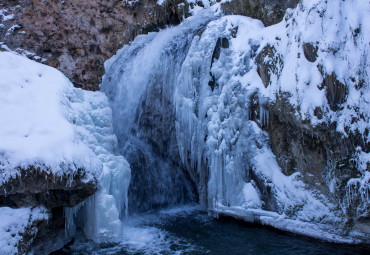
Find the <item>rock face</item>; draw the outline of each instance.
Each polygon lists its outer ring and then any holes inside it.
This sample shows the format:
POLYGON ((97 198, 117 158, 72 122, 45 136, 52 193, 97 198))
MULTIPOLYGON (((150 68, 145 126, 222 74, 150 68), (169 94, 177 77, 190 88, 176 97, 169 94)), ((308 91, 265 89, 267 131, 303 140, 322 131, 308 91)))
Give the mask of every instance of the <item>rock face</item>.
POLYGON ((275 48, 270 45, 266 45, 263 49, 258 55, 256 60, 257 64, 257 71, 266 89, 271 82, 271 75, 273 74, 278 76, 280 72, 280 71, 283 67, 283 63, 281 55, 277 53, 275 48), (266 62, 265 59, 269 59, 266 62))
POLYGON ((103 63, 125 44, 139 34, 157 30, 167 25, 175 25, 188 15, 185 6, 177 6, 182 0, 168 1, 163 5, 157 5, 155 0, 129 1, 130 0, 118 1, 105 0, 101 1, 80 0, 66 1, 46 0, 40 1, 36 0, 18 1, 0 1, 0 8, 4 10, 2 20, 3 26, 0 26, 0 41, 13 50, 22 49, 34 54, 29 56, 34 58, 36 55, 42 58, 44 63, 60 70, 70 79, 75 86, 90 90, 99 90, 98 85, 104 72, 103 63))
POLYGON ((261 20, 265 26, 275 24, 281 21, 284 15, 287 8, 295 8, 299 0, 234 0, 229 2, 222 4, 222 8, 226 15, 231 15, 229 14, 237 15, 241 15, 250 17, 261 20))
POLYGON ((78 169, 78 171, 70 171, 66 170, 64 176, 56 176, 50 171, 44 167, 31 166, 31 168, 19 170, 20 174, 15 177, 8 180, 0 186, 0 206, 8 206, 16 208, 28 206, 43 205, 47 208, 61 207, 65 206, 72 207, 83 201, 97 190, 97 186, 98 180, 86 179, 86 173, 84 169, 78 169))
POLYGON ((21 240, 17 245, 19 255, 27 252, 32 251, 36 254, 48 254, 62 247, 71 240, 72 237, 67 235, 65 229, 65 224, 64 207, 73 207, 95 193, 98 184, 97 180, 87 180, 85 169, 80 169, 77 171, 69 172, 67 169, 64 176, 56 176, 46 168, 42 166, 32 166, 27 169, 18 169, 20 173, 15 178, 11 178, 0 186, 0 207, 6 206, 14 208, 41 206, 45 207, 48 215, 48 220, 42 219, 30 220, 29 224, 21 234, 20 232, 21 240))

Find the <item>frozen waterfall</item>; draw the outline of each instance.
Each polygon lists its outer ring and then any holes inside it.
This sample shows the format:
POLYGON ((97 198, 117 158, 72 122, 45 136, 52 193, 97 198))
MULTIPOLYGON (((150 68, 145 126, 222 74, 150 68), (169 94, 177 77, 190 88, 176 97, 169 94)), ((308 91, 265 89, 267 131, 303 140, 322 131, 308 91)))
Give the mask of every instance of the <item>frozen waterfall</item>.
POLYGON ((85 201, 73 208, 65 208, 66 224, 66 231, 68 235, 73 235, 77 227, 82 227, 87 237, 96 241, 115 241, 121 239, 122 227, 121 219, 127 214, 128 203, 127 192, 130 180, 130 166, 122 156, 116 155, 117 149, 117 138, 113 135, 112 118, 112 113, 106 96, 100 92, 93 92, 78 90, 74 90, 72 94, 68 96, 72 100, 69 105, 78 115, 73 117, 77 126, 77 133, 81 138, 90 148, 102 163, 102 173, 99 180, 98 191, 92 196, 85 201))
MULTIPOLYGON (((332 239, 337 237, 328 235, 330 227, 340 223, 342 216, 339 209, 317 190, 307 190, 301 173, 296 172, 290 176, 283 174, 270 147, 268 133, 264 131, 269 125, 269 104, 275 99, 278 91, 285 90, 293 95, 291 99, 307 100, 296 95, 302 87, 297 87, 290 71, 286 76, 284 84, 280 84, 278 77, 284 64, 275 66, 277 74, 270 72, 270 84, 265 85, 258 74, 256 59, 266 46, 275 43, 283 58, 283 51, 291 52, 285 47, 297 47, 289 41, 286 22, 265 28, 260 21, 240 16, 221 16, 206 9, 187 19, 177 27, 168 28, 159 32, 138 36, 135 41, 118 51, 116 55, 106 62, 106 73, 100 88, 108 97, 113 116, 113 129, 118 139, 118 150, 127 160, 131 168, 131 181, 127 194, 119 189, 120 182, 128 185, 127 178, 117 170, 103 176, 99 192, 85 204, 88 225, 87 232, 96 235, 98 229, 106 229, 101 233, 120 233, 122 212, 128 208, 129 212, 140 212, 160 207, 194 201, 198 198, 200 203, 212 215, 228 215, 311 236, 332 239), (92 210, 88 208, 97 208, 97 202, 101 208, 111 208, 111 211, 99 209, 92 210)), ((324 95, 322 91, 318 91, 317 95, 324 95)), ((286 60, 288 68, 290 62, 286 60)))
POLYGON ((132 171, 132 177, 128 193, 129 211, 134 212, 141 212, 154 208, 195 201, 197 196, 195 188, 180 162, 175 131, 175 111, 173 95, 180 70, 194 36, 199 33, 210 20, 215 18, 215 13, 207 9, 197 15, 186 20, 178 26, 165 29, 157 33, 153 33, 138 36, 135 41, 118 51, 116 55, 105 63, 106 73, 103 78, 101 88, 107 95, 111 103, 113 114, 114 131, 118 138, 120 152, 130 163, 132 171))

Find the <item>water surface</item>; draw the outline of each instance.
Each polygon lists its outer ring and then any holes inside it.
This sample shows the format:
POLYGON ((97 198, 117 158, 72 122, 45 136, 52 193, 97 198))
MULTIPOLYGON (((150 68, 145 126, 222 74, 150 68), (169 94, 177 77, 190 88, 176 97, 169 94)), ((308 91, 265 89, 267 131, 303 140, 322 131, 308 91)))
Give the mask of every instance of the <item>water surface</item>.
POLYGON ((216 254, 224 255, 235 254, 269 254, 273 255, 314 254, 332 255, 357 254, 367 254, 365 249, 322 242, 299 236, 295 236, 268 228, 247 224, 229 219, 223 219, 219 220, 211 218, 197 206, 186 206, 177 208, 151 212, 131 217, 124 222, 125 227, 122 242, 115 244, 97 244, 86 239, 80 231, 73 243, 55 254, 102 254, 106 255, 131 254, 216 254))

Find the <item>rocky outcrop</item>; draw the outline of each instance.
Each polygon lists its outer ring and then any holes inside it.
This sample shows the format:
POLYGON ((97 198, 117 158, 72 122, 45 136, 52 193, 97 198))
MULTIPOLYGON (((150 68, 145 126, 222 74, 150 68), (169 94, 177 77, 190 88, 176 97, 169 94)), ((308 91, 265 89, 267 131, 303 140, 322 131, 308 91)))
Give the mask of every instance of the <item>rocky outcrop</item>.
POLYGON ((86 172, 83 168, 76 171, 71 171, 65 170, 63 175, 59 175, 55 174, 46 167, 42 166, 31 166, 26 169, 19 167, 17 170, 18 174, 4 182, 0 186, 0 207, 6 206, 14 208, 19 208, 41 206, 46 208, 46 213, 49 215, 47 220, 43 218, 37 219, 30 218, 29 223, 20 234, 21 240, 17 245, 19 255, 31 251, 36 254, 48 254, 62 247, 71 240, 71 236, 66 235, 65 228, 65 224, 64 207, 72 207, 83 201, 97 190, 97 179, 86 178, 86 172))
POLYGON ((335 73, 329 74, 331 75, 325 74, 323 81, 323 82, 321 87, 326 89, 326 97, 328 101, 328 103, 332 111, 342 110, 344 108, 340 106, 347 101, 348 89, 346 85, 340 82, 336 79, 336 77, 335 73))
MULTIPOLYGON (((272 150, 276 156, 277 161, 283 171, 286 175, 290 175, 296 172, 302 172, 305 184, 312 190, 318 190, 334 203, 343 208, 346 214, 348 230, 362 226, 367 221, 369 210, 369 206, 360 199, 361 195, 358 194, 357 200, 350 203, 345 203, 348 199, 348 181, 353 178, 358 178, 362 176, 358 165, 356 153, 359 148, 365 152, 369 152, 370 144, 362 139, 363 134, 356 133, 352 133, 345 137, 336 130, 336 122, 329 125, 319 125, 314 127, 308 123, 297 118, 294 113, 294 109, 287 102, 287 97, 281 94, 276 101, 268 106, 270 114, 269 124, 264 129, 268 132, 272 150), (334 179, 334 183, 329 182, 334 179)), ((368 164, 367 171, 370 169, 368 164)))
POLYGON ((8 47, 13 50, 25 53, 34 59, 61 70, 72 82, 75 86, 90 90, 99 90, 98 85, 104 72, 104 61, 111 57, 120 48, 139 34, 155 31, 168 25, 175 25, 188 15, 187 5, 179 5, 183 0, 168 0, 164 5, 158 5, 156 0, 126 1, 112 1, 108 0, 100 1, 80 0, 66 1, 46 0, 40 1, 36 0, 18 1, 11 1, 0 1, 0 9, 2 9, 0 32, 0 41, 8 47))
POLYGON ((63 175, 59 176, 54 173, 44 166, 31 166, 27 169, 18 168, 19 174, 16 175, 0 185, 0 206, 8 206, 16 208, 27 206, 43 205, 47 208, 64 207, 62 206, 72 207, 83 201, 97 190, 97 180, 87 179, 85 169, 79 169, 76 171, 64 171, 63 175))
POLYGON ((318 47, 313 45, 314 44, 308 43, 304 43, 303 45, 304 55, 306 59, 310 62, 315 62, 318 56, 317 55, 318 47))
POLYGON ((222 4, 222 8, 225 14, 228 15, 232 14, 235 15, 241 15, 250 17, 261 20, 266 26, 272 25, 277 23, 281 21, 284 15, 287 8, 295 8, 299 0, 234 0, 222 4))
POLYGON ((280 71, 283 67, 283 63, 281 55, 277 53, 275 48, 270 45, 266 45, 263 49, 258 55, 256 59, 257 67, 257 71, 266 89, 271 82, 271 75, 279 76, 280 71))

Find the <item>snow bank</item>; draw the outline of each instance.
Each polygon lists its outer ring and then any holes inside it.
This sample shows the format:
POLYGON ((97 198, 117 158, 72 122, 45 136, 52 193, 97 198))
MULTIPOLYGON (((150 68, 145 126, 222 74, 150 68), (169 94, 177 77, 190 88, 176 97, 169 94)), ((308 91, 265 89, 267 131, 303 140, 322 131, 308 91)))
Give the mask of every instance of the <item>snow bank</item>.
POLYGON ((8 207, 0 207, 0 254, 18 254, 18 246, 22 241, 26 232, 32 237, 37 234, 38 229, 30 226, 39 220, 48 220, 48 214, 46 213, 44 208, 38 207, 32 209, 28 208, 13 209, 8 207))
MULTIPOLYGON (((15 54, 2 52, 0 56, 0 74, 2 78, 0 82, 0 114, 1 118, 0 133, 0 155, 1 169, 0 184, 6 181, 11 177, 15 177, 19 171, 17 167, 27 168, 32 165, 43 165, 56 175, 61 175, 67 170, 85 169, 90 174, 89 178, 96 178, 100 175, 102 167, 101 163, 85 143, 77 131, 78 127, 73 119, 73 111, 70 106, 73 99, 70 95, 77 91, 63 74, 53 68, 37 63, 15 54)), ((74 109, 76 113, 82 109, 74 109)))

